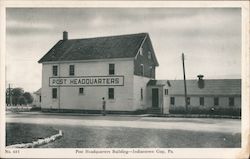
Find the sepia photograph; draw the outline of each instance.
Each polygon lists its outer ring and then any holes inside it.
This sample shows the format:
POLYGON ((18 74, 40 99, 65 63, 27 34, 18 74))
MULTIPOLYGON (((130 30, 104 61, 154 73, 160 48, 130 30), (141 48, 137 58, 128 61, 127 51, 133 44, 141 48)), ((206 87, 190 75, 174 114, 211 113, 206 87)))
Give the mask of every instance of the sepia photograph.
MULTIPOLYGON (((244 51, 244 37, 243 8, 239 6, 225 7, 193 7, 135 6, 131 7, 95 6, 89 7, 83 5, 79 7, 5 7, 5 41, 4 66, 5 74, 3 84, 4 99, 2 103, 4 116, 5 138, 5 152, 0 156, 16 155, 25 151, 36 151, 43 152, 58 149, 62 152, 71 149, 73 154, 83 158, 97 155, 109 157, 114 154, 117 158, 128 158, 132 156, 149 158, 153 156, 161 158, 173 157, 176 149, 227 149, 237 150, 250 145, 247 137, 245 141, 248 145, 244 145, 242 134, 245 126, 241 123, 245 116, 243 110, 250 104, 243 101, 246 96, 244 81, 248 81, 245 66, 249 66, 243 57, 249 58, 244 51)), ((238 158, 236 153, 232 158, 238 158)))

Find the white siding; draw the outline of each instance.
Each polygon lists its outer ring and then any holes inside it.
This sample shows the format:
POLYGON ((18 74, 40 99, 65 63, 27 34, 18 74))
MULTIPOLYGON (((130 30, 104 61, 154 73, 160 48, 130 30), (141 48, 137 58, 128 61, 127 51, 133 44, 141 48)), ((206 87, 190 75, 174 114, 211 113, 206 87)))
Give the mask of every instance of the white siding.
POLYGON ((65 63, 58 65, 59 76, 68 77, 69 75, 69 64, 75 64, 75 76, 107 76, 109 72, 109 63, 115 63, 115 75, 124 75, 124 86, 115 86, 111 87, 105 86, 98 86, 84 87, 84 95, 79 95, 79 87, 62 87, 58 88, 58 99, 52 99, 52 87, 49 87, 49 77, 52 77, 52 64, 43 64, 42 81, 42 108, 46 108, 61 109, 74 109, 97 110, 101 110, 102 108, 101 103, 104 96, 106 100, 106 110, 112 110, 129 111, 133 110, 133 61, 123 61, 109 60, 111 61, 104 60, 106 61, 89 62, 83 63, 65 63), (108 88, 114 88, 115 94, 115 100, 108 100, 108 88))

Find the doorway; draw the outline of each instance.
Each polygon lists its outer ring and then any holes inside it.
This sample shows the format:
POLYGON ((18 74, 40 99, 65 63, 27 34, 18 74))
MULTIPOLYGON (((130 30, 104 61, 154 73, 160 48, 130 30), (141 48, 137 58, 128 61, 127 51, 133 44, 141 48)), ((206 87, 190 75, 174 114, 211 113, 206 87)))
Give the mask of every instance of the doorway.
POLYGON ((159 106, 159 93, 158 88, 152 88, 152 107, 154 108, 158 108, 159 106))

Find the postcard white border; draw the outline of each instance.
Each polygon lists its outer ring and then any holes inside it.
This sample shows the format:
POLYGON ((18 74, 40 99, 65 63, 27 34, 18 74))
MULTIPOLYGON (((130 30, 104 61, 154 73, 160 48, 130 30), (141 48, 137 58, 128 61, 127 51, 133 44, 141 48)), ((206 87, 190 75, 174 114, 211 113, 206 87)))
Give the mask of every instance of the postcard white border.
POLYGON ((0 119, 1 125, 1 132, 0 157, 9 158, 241 158, 249 156, 249 143, 250 139, 249 130, 249 117, 250 111, 249 106, 250 100, 249 87, 250 89, 249 78, 249 64, 250 60, 249 55, 249 1, 152 1, 87 1, 78 0, 74 1, 42 1, 8 0, 2 0, 0 3, 0 28, 1 32, 0 37, 1 42, 0 49, 1 52, 0 59, 1 77, 0 75, 1 89, 0 93, 1 99, 0 103, 1 107, 1 115, 0 119), (15 7, 19 8, 26 7, 31 7, 38 8, 44 7, 69 8, 92 7, 134 7, 156 7, 154 8, 163 7, 177 7, 182 8, 191 7, 195 8, 202 7, 238 7, 242 8, 242 85, 242 148, 191 148, 165 148, 166 151, 170 150, 175 153, 169 153, 162 155, 148 154, 144 154, 114 155, 116 154, 108 155, 97 155, 89 154, 77 155, 75 152, 76 149, 49 149, 17 149, 21 152, 18 154, 5 154, 5 106, 5 65, 5 39, 6 41, 5 26, 6 22, 5 9, 9 7, 15 7))

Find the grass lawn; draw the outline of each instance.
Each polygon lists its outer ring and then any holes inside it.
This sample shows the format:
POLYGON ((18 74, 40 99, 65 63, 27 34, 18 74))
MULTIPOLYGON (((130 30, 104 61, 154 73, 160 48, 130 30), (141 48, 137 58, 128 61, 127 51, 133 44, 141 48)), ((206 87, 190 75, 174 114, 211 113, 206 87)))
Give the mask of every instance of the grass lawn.
POLYGON ((241 146, 241 133, 233 134, 213 132, 204 132, 177 130, 150 129, 136 128, 103 127, 74 126, 58 126, 57 124, 56 128, 61 130, 65 133, 61 139, 49 144, 41 146, 43 148, 236 148, 241 146))
POLYGON ((11 123, 6 123, 6 146, 16 144, 25 143, 29 143, 40 138, 44 138, 58 133, 58 130, 56 130, 50 126, 40 125, 29 124, 11 123))

